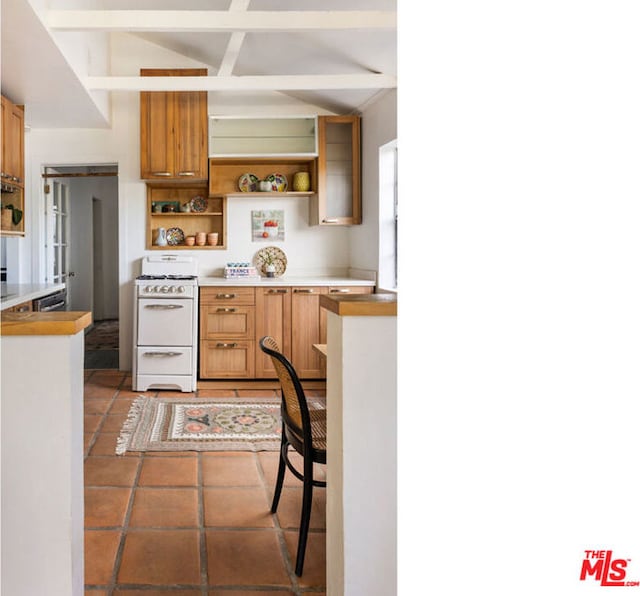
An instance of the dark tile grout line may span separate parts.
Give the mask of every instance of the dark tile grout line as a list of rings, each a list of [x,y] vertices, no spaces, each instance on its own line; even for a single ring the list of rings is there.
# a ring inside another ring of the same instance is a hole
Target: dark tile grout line
[[[200,556],[200,567],[201,589],[202,596],[207,596],[208,574],[208,553],[207,549],[206,536],[204,512],[204,498],[202,457],[201,452],[196,452],[197,464],[197,470],[196,485],[198,497],[198,528]]]
[[[111,578],[107,591],[107,596],[112,596],[117,584],[117,577],[119,573],[128,529],[136,493],[136,489],[142,468],[143,458],[139,456],[135,474],[132,483],[129,499],[122,524],[120,538],[118,546],[114,560]]]
[[[294,572],[293,564],[289,555],[283,530],[280,524],[279,515],[270,513],[276,530],[276,534],[278,541],[285,568],[288,574],[292,589],[296,596],[300,596],[300,588],[297,577]],[[269,495],[269,488],[261,461],[256,451],[254,457],[258,468],[263,490],[265,494],[269,511],[271,510],[273,494]]]

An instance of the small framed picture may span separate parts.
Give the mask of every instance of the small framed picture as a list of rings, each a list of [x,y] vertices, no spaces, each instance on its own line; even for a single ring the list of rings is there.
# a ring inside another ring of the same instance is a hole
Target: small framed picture
[[[263,241],[267,242],[280,241],[284,241],[285,235],[284,214],[284,210],[260,210],[251,212],[252,241]]]

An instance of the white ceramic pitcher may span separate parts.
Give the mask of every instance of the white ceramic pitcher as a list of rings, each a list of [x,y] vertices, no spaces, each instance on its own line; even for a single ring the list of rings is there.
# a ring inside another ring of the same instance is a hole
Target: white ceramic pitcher
[[[156,245],[161,246],[167,246],[167,241],[166,232],[165,228],[161,227],[159,227],[156,241]]]

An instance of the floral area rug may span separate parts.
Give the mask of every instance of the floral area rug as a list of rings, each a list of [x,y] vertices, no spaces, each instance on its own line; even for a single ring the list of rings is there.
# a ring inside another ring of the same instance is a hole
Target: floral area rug
[[[280,445],[281,433],[280,400],[263,398],[211,399],[188,399],[139,396],[132,405],[117,442],[116,454],[121,455],[128,451],[277,451]]]

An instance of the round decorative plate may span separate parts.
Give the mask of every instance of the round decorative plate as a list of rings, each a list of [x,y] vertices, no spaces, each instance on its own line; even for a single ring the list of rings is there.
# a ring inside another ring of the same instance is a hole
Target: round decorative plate
[[[245,173],[238,178],[238,184],[240,191],[245,192],[253,192],[257,191],[258,186],[259,178],[253,174],[249,173]]]
[[[282,174],[277,173],[273,173],[266,177],[266,179],[271,185],[271,190],[275,192],[286,192],[288,185],[287,178]]]
[[[205,198],[201,196],[197,196],[192,198],[190,202],[192,211],[197,212],[202,212],[206,211],[207,206],[207,202]]]
[[[177,227],[173,227],[168,229],[166,233],[167,244],[172,246],[179,245],[184,243],[185,236],[183,230]]]
[[[275,266],[275,275],[280,276],[284,274],[286,270],[287,260],[285,253],[279,248],[275,246],[268,246],[258,251],[254,258],[255,265],[259,272],[264,276],[266,276],[266,272],[265,268],[267,263],[270,259]]]

